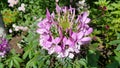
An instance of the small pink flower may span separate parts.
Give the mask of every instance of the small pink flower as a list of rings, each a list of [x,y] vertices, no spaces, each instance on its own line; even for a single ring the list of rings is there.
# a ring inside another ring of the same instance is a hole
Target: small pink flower
[[[28,29],[28,27],[18,26],[14,24],[12,26],[15,30],[16,31],[22,30],[23,31],[27,31]]]
[[[9,33],[12,33],[13,32],[12,29],[9,29]]]
[[[56,0],[56,2],[59,2],[59,0]]]
[[[25,4],[23,2],[19,8],[18,6],[18,10],[21,11],[25,12]]]
[[[18,4],[18,0],[8,0],[9,6],[12,7],[17,4]]]
[[[105,25],[106,30],[109,30],[110,26],[109,25]]]

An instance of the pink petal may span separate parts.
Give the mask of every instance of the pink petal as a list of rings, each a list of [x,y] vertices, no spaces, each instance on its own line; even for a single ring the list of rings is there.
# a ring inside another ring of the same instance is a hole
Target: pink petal
[[[62,50],[60,46],[55,46],[55,52],[58,53],[62,51],[60,50]]]
[[[47,26],[44,24],[48,22],[48,19],[46,18],[44,19],[37,24],[39,26],[37,27],[42,27]]]
[[[74,39],[74,42],[77,38],[77,33],[75,33],[73,32],[71,37]]]
[[[87,18],[85,21],[85,23],[89,23],[90,22],[90,18]]]
[[[65,14],[67,13],[67,7],[66,6],[62,9]]]
[[[78,33],[77,36],[78,40],[80,40],[84,35],[82,31]]]
[[[63,39],[63,43],[66,43],[67,39],[65,36]]]
[[[51,15],[52,18],[55,18],[55,14],[54,11]]]
[[[49,33],[46,29],[37,29],[37,31],[36,32],[40,34]]]
[[[53,43],[57,44],[62,40],[58,37],[56,37],[53,42]]]
[[[57,3],[56,6],[56,11],[59,15],[61,11],[61,8]]]
[[[47,8],[46,13],[47,20],[48,19],[52,18],[51,17],[49,10]]]
[[[88,14],[88,12],[84,12],[83,15],[82,22],[85,22],[87,18]]]
[[[69,39],[65,42],[65,45],[74,46],[75,43]]]
[[[91,37],[84,37],[84,38],[80,40],[83,42],[87,42],[91,41]]]
[[[93,32],[93,28],[89,28],[85,33],[85,35],[88,35],[92,33]]]
[[[63,37],[63,35],[62,30],[59,26],[58,29],[61,40]]]
[[[45,40],[40,44],[44,47],[42,48],[48,50],[52,45],[52,43],[48,41],[45,41]]]

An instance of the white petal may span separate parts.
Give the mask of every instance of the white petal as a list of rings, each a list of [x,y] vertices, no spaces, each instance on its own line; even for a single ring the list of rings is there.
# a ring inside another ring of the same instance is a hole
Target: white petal
[[[50,53],[50,55],[55,52],[55,51],[54,47],[51,47],[48,52],[49,55]]]
[[[74,54],[73,53],[69,53],[69,58],[71,58],[71,60],[74,56]]]
[[[64,54],[65,58],[66,57],[69,55],[69,51],[67,49]]]

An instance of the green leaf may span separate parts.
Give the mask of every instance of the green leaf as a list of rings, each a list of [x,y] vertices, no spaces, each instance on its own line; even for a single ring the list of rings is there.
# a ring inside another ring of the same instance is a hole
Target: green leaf
[[[23,59],[26,59],[29,54],[29,53],[31,50],[32,49],[28,49],[23,55]]]
[[[13,60],[11,60],[9,64],[9,68],[12,68],[13,66]]]
[[[119,16],[120,11],[115,11],[111,12],[111,14],[118,14]]]
[[[22,59],[18,57],[13,57],[19,62],[23,62],[23,60]]]
[[[15,59],[12,61],[14,61],[14,65],[16,68],[20,68],[20,66],[19,62]]]
[[[119,57],[120,57],[120,52],[115,50],[114,51],[115,55]]]
[[[87,63],[85,59],[80,59],[79,63],[85,67],[86,68],[87,68]]]
[[[116,61],[120,64],[120,55],[119,57],[117,56],[114,57]]]
[[[117,33],[117,39],[120,39],[120,33]]]
[[[92,44],[90,47],[89,45],[90,50],[95,51],[96,51],[96,50],[99,45],[98,43],[96,43]]]
[[[38,62],[39,54],[38,52],[31,60],[27,62],[26,67],[27,68],[32,67],[36,67],[36,63]]]
[[[109,43],[111,45],[113,45],[120,44],[120,40],[114,40]]]
[[[113,63],[107,65],[106,68],[118,68],[119,64],[117,62],[113,62]]]
[[[4,68],[4,64],[2,63],[0,63],[0,68]]]
[[[117,50],[119,51],[120,49],[120,44],[119,44],[116,49]]]

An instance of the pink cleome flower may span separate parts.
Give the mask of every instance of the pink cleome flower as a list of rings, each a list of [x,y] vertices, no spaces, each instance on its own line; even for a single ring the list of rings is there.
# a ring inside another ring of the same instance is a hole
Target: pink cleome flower
[[[47,50],[48,52],[48,54],[57,54],[57,57],[63,58],[66,57],[73,58],[75,53],[79,53],[80,49],[80,46],[88,43],[91,41],[91,37],[88,36],[93,32],[93,30],[90,26],[89,28],[88,22],[89,24],[90,20],[87,16],[89,15],[88,12],[84,12],[76,17],[78,18],[76,19],[75,20],[76,16],[75,13],[75,9],[70,6],[69,10],[67,7],[61,7],[63,8],[59,7],[56,3],[56,16],[54,12],[51,14],[50,13],[48,9],[47,8],[46,14],[46,18],[45,18],[41,21],[38,23],[38,26],[37,33],[41,34],[40,35],[39,42],[43,49]]]

